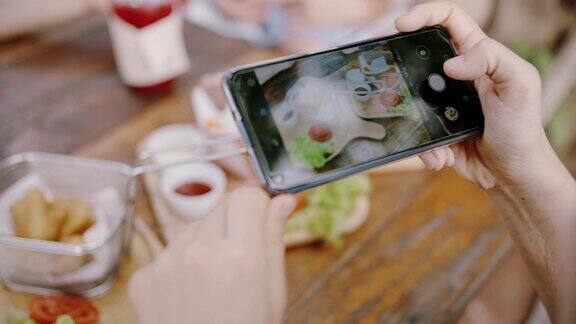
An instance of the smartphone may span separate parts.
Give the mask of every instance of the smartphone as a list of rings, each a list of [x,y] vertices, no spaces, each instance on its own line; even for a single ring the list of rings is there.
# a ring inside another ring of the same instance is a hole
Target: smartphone
[[[456,55],[447,31],[441,27],[430,27],[418,31],[363,41],[315,53],[286,57],[237,68],[227,73],[223,81],[223,88],[260,180],[267,190],[273,193],[293,193],[338,179],[371,168],[412,156],[433,148],[470,138],[482,132],[484,120],[478,95],[472,83],[450,79],[443,71],[443,63]]]

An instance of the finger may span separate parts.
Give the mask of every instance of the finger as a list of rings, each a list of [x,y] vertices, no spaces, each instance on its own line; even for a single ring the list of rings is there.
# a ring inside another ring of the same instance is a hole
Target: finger
[[[188,242],[190,243],[193,241],[201,241],[206,242],[225,238],[227,234],[226,230],[226,215],[228,204],[224,203],[220,205],[212,212],[199,224],[195,232],[195,237],[190,237]]]
[[[140,269],[134,273],[128,282],[128,286],[127,290],[129,298],[139,323],[144,320],[149,320],[153,322],[156,320],[161,320],[160,316],[155,312],[148,311],[155,308],[151,298],[145,298],[146,294],[151,291],[155,291],[155,283],[151,276],[151,266],[150,264]]]
[[[433,2],[420,4],[413,7],[406,13],[396,19],[396,28],[401,32],[407,32],[416,30],[426,26],[440,25],[447,29],[452,39],[457,47],[460,51],[466,51],[471,48],[478,42],[486,37],[486,35],[472,18],[462,9],[457,5],[449,1]]]
[[[486,38],[479,42],[472,48],[463,54],[449,60],[444,63],[444,69],[447,75],[458,80],[476,80],[486,76],[493,82],[496,90],[502,90],[519,87],[532,86],[538,75],[533,67],[503,45],[492,39]]]
[[[434,154],[430,151],[428,151],[421,153],[419,156],[424,165],[427,169],[434,170],[437,162],[436,163],[436,158]]]
[[[472,152],[475,150],[475,143],[476,139],[472,139],[453,145],[453,150],[455,158],[454,168],[460,176],[474,183],[479,183],[475,176],[475,166],[478,160],[470,157],[472,157],[476,154]]]
[[[170,255],[175,254],[177,255],[182,253],[187,247],[191,245],[194,241],[199,239],[199,233],[201,228],[207,226],[203,224],[209,220],[215,224],[209,225],[204,230],[206,234],[201,238],[208,238],[212,235],[212,239],[223,237],[223,235],[211,234],[210,231],[219,231],[215,228],[219,225],[222,229],[218,232],[225,233],[224,218],[225,209],[223,203],[215,208],[212,212],[203,219],[191,222],[185,226],[182,230],[178,232],[175,238],[169,241],[168,245],[167,252],[161,255],[157,260],[169,258]]]
[[[177,232],[176,236],[172,239],[168,241],[167,249],[171,251],[181,251],[181,249],[191,243],[194,239],[202,223],[206,218],[194,221],[189,223],[181,230]],[[216,212],[218,209],[217,207],[212,213]]]
[[[269,210],[270,210],[266,221],[266,232],[265,234],[268,240],[273,243],[283,247],[283,241],[285,224],[288,218],[291,214],[296,205],[296,199],[291,195],[280,195],[271,200]]]
[[[454,165],[455,159],[454,153],[451,147],[446,147],[445,149],[447,154],[446,165],[446,166],[451,167],[455,166]]]
[[[269,211],[266,222],[266,235],[268,243],[266,246],[267,272],[269,276],[269,295],[272,299],[271,301],[274,323],[280,323],[286,302],[285,262],[284,254],[285,248],[283,240],[285,228],[285,224],[289,216],[293,211],[296,205],[296,201],[294,197],[290,195],[280,195],[271,200]]]
[[[446,161],[446,155],[447,155],[443,147],[438,147],[440,148],[436,148],[431,151],[434,156],[436,157],[436,163],[435,168],[434,170],[438,171],[442,169],[445,165]]]
[[[267,209],[270,199],[267,194],[261,188],[240,188],[233,191],[229,199],[226,215],[228,235],[230,239],[240,241],[243,245],[247,242],[255,242],[259,239],[263,238],[264,227]]]

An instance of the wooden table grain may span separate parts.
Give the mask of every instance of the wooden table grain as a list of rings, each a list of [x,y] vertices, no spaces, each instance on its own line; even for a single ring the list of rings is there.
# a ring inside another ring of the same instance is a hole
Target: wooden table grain
[[[291,249],[286,254],[287,277],[289,293],[286,323],[447,323],[455,320],[510,247],[509,239],[489,199],[484,192],[459,177],[452,171],[422,172],[374,175],[371,211],[367,223],[347,238],[340,248],[317,244]],[[188,90],[193,83],[203,73],[221,70],[234,64],[273,55],[269,52],[257,51],[240,42],[222,39],[192,26],[186,26],[186,37],[193,62],[193,69],[180,80],[175,90],[169,95],[144,98],[133,93],[121,84],[116,74],[105,28],[100,21],[79,24],[80,33],[63,32],[18,39],[0,45],[0,157],[23,151],[38,150],[132,162],[135,144],[149,132],[162,125],[178,122],[190,122]],[[134,319],[125,291],[127,279],[141,265],[129,255],[124,262],[118,279],[111,292],[94,301],[103,314],[119,323],[132,323]],[[25,308],[30,296],[0,290],[0,309],[8,305]],[[154,217],[141,189],[135,213],[154,228]]]

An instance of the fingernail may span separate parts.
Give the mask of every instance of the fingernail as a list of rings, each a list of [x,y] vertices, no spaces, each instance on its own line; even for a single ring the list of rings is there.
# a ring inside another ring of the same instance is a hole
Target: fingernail
[[[397,30],[400,31],[406,31],[406,26],[404,26],[404,22],[406,16],[407,17],[408,12],[402,14],[398,17],[395,19],[394,24]]]

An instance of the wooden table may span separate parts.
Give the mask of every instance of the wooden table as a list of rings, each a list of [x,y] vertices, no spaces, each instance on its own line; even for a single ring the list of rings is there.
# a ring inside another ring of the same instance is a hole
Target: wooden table
[[[452,170],[437,173],[423,172],[373,175],[374,190],[369,220],[360,230],[347,237],[342,247],[334,248],[318,244],[292,249],[287,252],[287,275],[289,291],[289,305],[285,316],[289,323],[314,322],[329,323],[352,322],[450,322],[457,318],[465,306],[509,249],[509,240],[487,196],[473,185],[461,179]],[[220,70],[230,65],[272,55],[258,52],[241,43],[222,39],[191,26],[186,26],[186,36],[194,66],[188,75],[181,79],[177,88],[171,95],[160,97],[140,97],[123,87],[115,73],[106,30],[99,20],[90,21],[40,36],[19,39],[0,45],[0,156],[28,150],[38,150],[81,155],[129,162],[133,159],[134,145],[146,134],[164,124],[190,121],[188,92],[190,86],[202,73]],[[125,292],[125,285],[131,273],[142,264],[131,256],[124,262],[117,282],[108,294],[96,300],[95,304],[108,317],[120,323],[132,323],[134,319]],[[7,306],[26,308],[29,296],[0,290],[0,309]],[[153,215],[144,194],[140,192],[135,213],[154,227]]]

